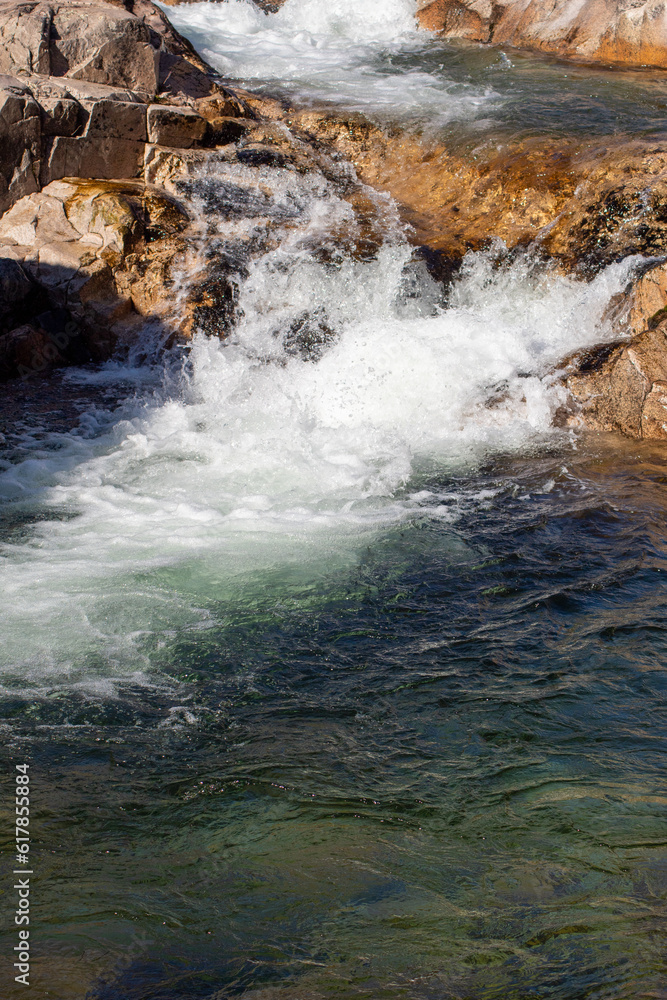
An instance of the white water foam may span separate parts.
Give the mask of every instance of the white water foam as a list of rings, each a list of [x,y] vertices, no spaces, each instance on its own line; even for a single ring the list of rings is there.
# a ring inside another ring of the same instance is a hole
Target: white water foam
[[[79,431],[58,436],[56,449],[36,445],[32,454],[0,475],[0,499],[25,505],[44,519],[2,550],[3,599],[0,616],[3,640],[0,662],[7,683],[95,685],[110,675],[133,676],[149,663],[149,648],[180,627],[207,627],[212,606],[271,589],[277,596],[355,565],[360,550],[381,532],[414,516],[455,520],[457,497],[421,490],[415,477],[421,468],[462,469],[495,452],[515,451],[551,433],[553,415],[564,395],[550,370],[566,353],[609,336],[602,317],[610,298],[625,285],[632,262],[611,266],[589,284],[532,265],[528,258],[504,267],[495,253],[469,255],[445,309],[438,304],[438,289],[395,231],[371,261],[342,255],[335,264],[319,262],[313,246],[351,217],[351,209],[322,178],[228,164],[219,166],[227,182],[262,184],[279,205],[297,205],[295,185],[300,186],[299,225],[290,217],[277,247],[254,262],[241,288],[238,326],[227,342],[198,335],[190,354],[190,371],[179,385],[127,401],[116,415],[93,411],[86,416]],[[124,376],[117,363],[86,379]]]
[[[386,0],[381,4],[373,0],[288,0],[275,14],[266,14],[250,0],[226,0],[218,3],[186,3],[164,9],[171,21],[222,75],[258,84],[278,85],[303,103],[332,103],[382,119],[407,120],[434,128],[456,120],[471,121],[488,114],[499,98],[491,89],[453,81],[441,73],[436,75],[414,68],[394,67],[392,61],[399,55],[420,51],[429,35],[417,28],[414,0]]]

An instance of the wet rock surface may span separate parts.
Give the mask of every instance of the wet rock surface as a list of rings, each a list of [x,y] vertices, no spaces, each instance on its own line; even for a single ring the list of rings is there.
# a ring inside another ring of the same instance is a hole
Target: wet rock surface
[[[289,115],[288,122],[333,147],[353,163],[362,181],[389,192],[396,200],[413,239],[457,261],[469,250],[481,249],[501,238],[509,248],[532,245],[570,269],[593,273],[606,264],[635,253],[651,256],[667,252],[667,139],[634,140],[611,136],[607,141],[534,138],[480,144],[474,148],[452,149],[403,133],[381,129],[359,115],[320,114],[308,111]]]
[[[529,139],[457,151],[423,143],[414,137],[381,129],[357,115],[317,114],[311,111],[292,115],[287,120],[338,150],[354,164],[363,181],[391,193],[432,274],[447,285],[467,251],[486,249],[500,239],[510,252],[530,249],[533,254],[556,260],[563,269],[589,279],[609,264],[636,255],[655,259],[643,268],[614,307],[620,342],[568,359],[566,383],[574,401],[573,424],[603,430],[616,430],[633,437],[660,438],[667,436],[663,405],[667,344],[655,317],[664,319],[667,302],[667,273],[661,259],[667,252],[667,140],[629,140],[622,137],[601,141]]]
[[[582,425],[599,431],[618,431],[632,438],[666,440],[667,435],[667,264],[664,259],[639,268],[637,275],[623,294],[610,307],[617,328],[624,337],[623,341],[602,345],[577,354],[566,361],[564,381],[575,403],[575,411],[569,422],[574,426]]]

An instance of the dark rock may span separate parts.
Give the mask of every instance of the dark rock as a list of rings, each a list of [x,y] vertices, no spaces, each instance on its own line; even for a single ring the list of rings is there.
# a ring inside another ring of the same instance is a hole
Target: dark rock
[[[283,333],[279,332],[275,335],[281,337],[283,349],[288,356],[297,357],[304,361],[318,361],[326,351],[338,340],[338,333],[332,328],[322,307],[313,310],[305,312],[291,323],[287,331]]]
[[[208,146],[225,145],[236,142],[243,137],[252,125],[251,121],[235,117],[218,117],[207,120],[204,142]]]
[[[32,284],[18,262],[10,258],[0,258],[0,316],[16,308],[17,305],[23,302],[32,289]]]
[[[237,156],[240,161],[248,165],[257,167],[262,166],[283,167],[291,163],[291,157],[283,151],[271,146],[253,143],[245,145],[239,148],[237,152]]]

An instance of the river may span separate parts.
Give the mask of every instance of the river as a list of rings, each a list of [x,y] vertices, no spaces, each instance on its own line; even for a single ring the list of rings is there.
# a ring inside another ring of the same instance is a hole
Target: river
[[[526,254],[505,257],[500,246],[467,257],[447,297],[408,244],[391,199],[375,195],[383,244],[364,257],[334,243],[334,234],[356,224],[333,182],[288,171],[221,163],[191,194],[191,208],[205,214],[207,189],[248,190],[261,174],[263,196],[280,225],[273,247],[248,263],[240,289],[237,325],[227,342],[198,335],[187,357],[125,358],[6,388],[2,411],[2,717],[6,788],[18,757],[31,762],[38,914],[33,972],[61,1000],[404,998],[633,1000],[664,995],[665,814],[664,747],[667,454],[662,446],[580,435],[553,425],[565,395],[553,372],[568,352],[613,337],[605,312],[638,261],[613,264],[586,283]],[[291,0],[268,17],[243,0],[167,8],[174,23],[226,77],[306,105],[344,107],[451,142],[494,141],[512,135],[652,134],[663,127],[667,85],[653,75],[575,67],[525,54],[443,43],[416,29],[410,1]]]

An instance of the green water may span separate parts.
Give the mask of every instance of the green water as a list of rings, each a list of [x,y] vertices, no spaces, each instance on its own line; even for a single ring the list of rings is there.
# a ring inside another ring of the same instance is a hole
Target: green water
[[[272,593],[251,588],[236,604],[211,605],[207,630],[182,628],[150,656],[163,681],[151,691],[128,683],[116,698],[102,699],[62,690],[26,708],[6,699],[5,780],[12,760],[30,759],[33,784],[39,996],[111,998],[288,997],[655,997],[664,985],[665,821],[664,741],[665,631],[665,457],[660,449],[620,448],[574,457],[557,454],[498,463],[473,476],[430,479],[431,489],[457,493],[461,518],[453,528],[417,520],[376,539],[349,573]]]

